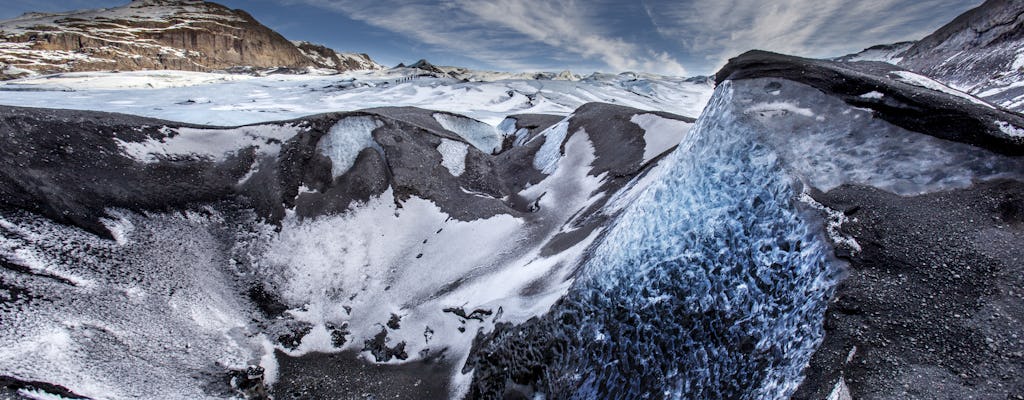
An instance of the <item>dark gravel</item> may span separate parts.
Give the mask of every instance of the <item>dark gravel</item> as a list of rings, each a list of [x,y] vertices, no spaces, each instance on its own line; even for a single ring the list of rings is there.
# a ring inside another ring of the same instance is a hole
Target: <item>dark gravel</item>
[[[872,188],[845,186],[815,196],[818,201],[834,209],[845,210],[852,220],[843,226],[843,232],[855,238],[864,250],[848,256],[849,276],[840,284],[825,318],[826,337],[806,371],[807,378],[793,399],[824,399],[843,376],[854,399],[1024,399],[1024,245],[1024,183],[1004,181],[976,184],[971,188],[912,197],[901,197]]]

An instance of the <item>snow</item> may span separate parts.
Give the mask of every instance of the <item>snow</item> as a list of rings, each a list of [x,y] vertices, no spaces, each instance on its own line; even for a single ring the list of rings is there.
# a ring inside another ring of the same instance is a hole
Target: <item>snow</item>
[[[844,377],[840,376],[839,380],[837,382],[831,391],[826,398],[826,400],[853,400],[852,396],[847,385]]]
[[[1002,132],[1011,137],[1020,138],[1024,138],[1024,129],[1017,127],[1012,124],[1008,123],[1004,121],[996,121],[996,123],[999,127]]]
[[[143,163],[154,163],[163,159],[184,157],[219,162],[245,148],[255,147],[258,155],[276,154],[280,147],[281,142],[294,136],[301,129],[293,125],[256,125],[229,129],[164,128],[163,132],[169,136],[160,140],[151,139],[140,142],[129,142],[119,139],[114,139],[125,154]]]
[[[168,70],[164,71],[129,71],[116,73],[102,72],[76,72],[42,76],[37,79],[24,79],[17,81],[16,85],[20,88],[27,89],[52,90],[117,90],[140,89],[159,89],[189,87],[228,82],[256,79],[255,76],[239,74],[213,73]]]
[[[453,176],[461,176],[465,169],[465,160],[468,153],[468,144],[447,139],[442,139],[437,148],[438,152],[442,155],[442,165],[446,167]]]
[[[876,91],[873,91],[866,93],[859,96],[861,98],[878,100],[884,98],[884,94]]]
[[[685,136],[693,125],[692,123],[662,117],[655,114],[636,114],[630,120],[645,130],[644,138],[645,144],[643,159],[643,163],[646,163],[669,150],[678,144]]]
[[[411,361],[447,348],[447,357],[465,357],[476,334],[460,334],[458,328],[491,330],[496,320],[462,320],[442,311],[446,308],[501,310],[500,321],[518,323],[543,313],[564,294],[574,267],[584,255],[584,250],[600,235],[598,230],[572,248],[553,256],[540,256],[540,248],[575,215],[592,203],[604,177],[587,174],[595,157],[587,136],[581,132],[566,140],[567,156],[557,160],[556,172],[518,195],[540,201],[539,219],[532,222],[506,215],[470,221],[453,220],[432,202],[414,196],[398,204],[391,190],[354,207],[346,214],[303,220],[290,216],[284,220],[279,233],[271,235],[255,256],[263,279],[280,289],[284,302],[295,307],[288,311],[289,318],[312,325],[313,329],[295,350],[283,349],[294,356],[311,351],[333,352],[362,349],[363,341],[379,333],[393,313],[402,317],[400,329],[385,328],[391,344],[404,342]],[[328,326],[347,326],[349,342],[337,349],[328,339]],[[436,332],[429,341],[422,334],[427,327]],[[531,288],[531,296],[522,296],[524,288]],[[364,352],[363,356],[373,361],[371,353]]]
[[[154,213],[145,216],[128,212],[118,214],[133,226],[123,244],[98,238],[92,234],[25,213],[3,212],[0,236],[5,242],[33,252],[63,274],[81,276],[93,282],[90,286],[68,285],[57,281],[3,270],[0,275],[43,297],[45,301],[7,303],[0,313],[5,323],[0,328],[0,362],[4,374],[25,380],[57,383],[90,398],[147,398],[156,393],[165,398],[210,398],[201,388],[205,382],[181,377],[198,376],[206,368],[240,368],[262,357],[262,349],[246,330],[252,315],[247,301],[237,296],[245,290],[236,283],[236,272],[229,269],[225,251],[229,249],[219,240],[223,220],[217,213]],[[0,248],[0,256],[11,261],[9,248]]]
[[[444,113],[436,113],[432,116],[443,128],[457,134],[469,143],[481,151],[488,154],[492,154],[500,151],[504,137],[500,133],[495,127],[474,119],[463,116]]]
[[[562,154],[562,145],[568,132],[569,124],[568,118],[548,128],[536,136],[534,140],[544,137],[544,142],[536,154],[533,163],[534,168],[546,174],[551,174],[557,167]]]
[[[1020,71],[1020,70],[1024,69],[1024,51],[1018,51],[1011,66],[1012,70]]]
[[[763,102],[755,104],[747,108],[746,113],[751,114],[755,114],[761,117],[765,117],[770,118],[780,116],[784,116],[788,114],[794,114],[806,117],[813,117],[815,114],[811,109],[798,106],[796,103],[784,101],[772,101],[770,102]]]
[[[982,105],[991,108],[995,108],[994,106],[973,96],[950,87],[924,76],[907,71],[894,71],[889,74],[898,81],[912,85],[956,96],[970,101],[976,104]]]
[[[902,55],[914,45],[912,41],[883,47],[882,46],[866,49],[859,53],[839,58],[840,60],[849,62],[866,61],[873,61],[884,62],[895,65],[898,65],[903,59]]]
[[[383,125],[377,118],[370,116],[351,116],[340,120],[332,127],[328,133],[321,138],[317,145],[317,150],[323,155],[329,158],[332,163],[332,177],[337,178],[345,174],[354,164],[359,153],[365,148],[377,146],[372,136],[372,132]]]
[[[313,114],[391,106],[410,106],[455,113],[495,126],[511,114],[528,113],[567,115],[583,104],[594,101],[608,102],[650,111],[665,111],[692,117],[699,115],[714,89],[708,84],[688,82],[681,78],[649,76],[635,79],[617,75],[592,77],[579,81],[505,80],[489,82],[465,82],[442,78],[413,78],[401,70],[347,72],[331,76],[303,75],[276,75],[260,76],[166,72],[77,73],[39,76],[0,82],[0,104],[21,106],[108,111],[207,125],[233,126],[292,119]],[[200,104],[186,102],[200,97],[209,99],[210,103]]]
[[[843,246],[856,252],[860,252],[862,248],[854,238],[841,234],[842,225],[849,222],[849,218],[840,210],[834,210],[825,206],[813,199],[808,192],[803,191],[798,198],[801,202],[816,210],[820,211],[826,215],[826,231],[830,238],[834,244]]]

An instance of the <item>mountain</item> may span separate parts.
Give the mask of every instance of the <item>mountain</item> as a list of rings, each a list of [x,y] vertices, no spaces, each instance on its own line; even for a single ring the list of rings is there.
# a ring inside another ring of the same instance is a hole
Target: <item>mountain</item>
[[[978,7],[967,12],[920,41],[904,53],[901,66],[924,74],[997,104],[1002,104],[1009,108],[1017,110],[1024,109],[1024,87],[1016,83],[1024,81],[1024,28],[1024,3],[1011,0],[989,0]]]
[[[988,0],[981,5],[959,16],[951,22],[919,41],[877,46],[856,54],[840,57],[840,61],[878,61],[889,62],[927,76],[963,92],[971,94],[991,103],[1017,111],[1024,111],[1024,69],[1024,15],[1024,3],[1010,0]]]
[[[44,73],[74,71],[168,69],[191,71],[221,70],[236,67],[268,68],[283,67],[295,69],[318,68],[340,71],[382,68],[364,55],[345,54],[305,42],[293,43],[260,23],[244,11],[231,9],[215,3],[197,0],[137,0],[118,8],[77,11],[53,14],[29,13],[17,18],[0,22],[0,71],[8,77],[24,75],[29,71]]]
[[[451,66],[437,66],[424,59],[410,65],[400,64],[394,69],[409,71],[417,76],[428,76],[450,78],[471,82],[490,82],[502,80],[548,80],[577,81],[583,78],[567,70],[558,73],[548,72],[512,72],[484,71],[461,67]]]

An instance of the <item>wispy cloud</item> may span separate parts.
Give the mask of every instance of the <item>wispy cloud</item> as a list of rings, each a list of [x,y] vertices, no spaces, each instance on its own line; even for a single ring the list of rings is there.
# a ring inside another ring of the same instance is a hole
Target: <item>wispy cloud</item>
[[[729,57],[751,49],[761,49],[813,57],[834,56],[859,50],[867,46],[921,38],[967,9],[980,4],[981,0],[951,1],[947,0],[776,0],[768,2],[761,0],[730,0],[681,2],[673,0],[644,0],[643,4],[652,22],[662,36],[680,43],[684,52],[703,55],[708,61],[721,65]]]
[[[351,18],[407,37],[437,49],[447,50],[503,69],[535,69],[555,66],[556,60],[575,65],[591,65],[615,71],[634,70],[685,76],[686,70],[670,53],[653,49],[641,43],[628,41],[610,34],[604,27],[608,26],[607,8],[596,2],[527,0],[494,0],[486,2],[467,0],[430,1],[422,0],[297,0],[304,3],[340,12]]]

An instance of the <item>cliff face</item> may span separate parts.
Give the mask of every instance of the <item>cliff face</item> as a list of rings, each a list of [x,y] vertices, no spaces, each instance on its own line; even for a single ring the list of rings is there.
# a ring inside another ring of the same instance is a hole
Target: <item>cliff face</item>
[[[54,14],[29,13],[17,18],[0,22],[0,70],[18,68],[39,72],[60,72],[106,70],[172,69],[194,71],[208,71],[240,66],[261,68],[278,67],[300,68],[313,67],[343,71],[359,68],[374,68],[378,65],[364,55],[357,62],[347,63],[310,57],[297,46],[241,10],[233,10],[215,3],[193,0],[136,0],[122,7]],[[346,54],[337,57],[345,60]]]

